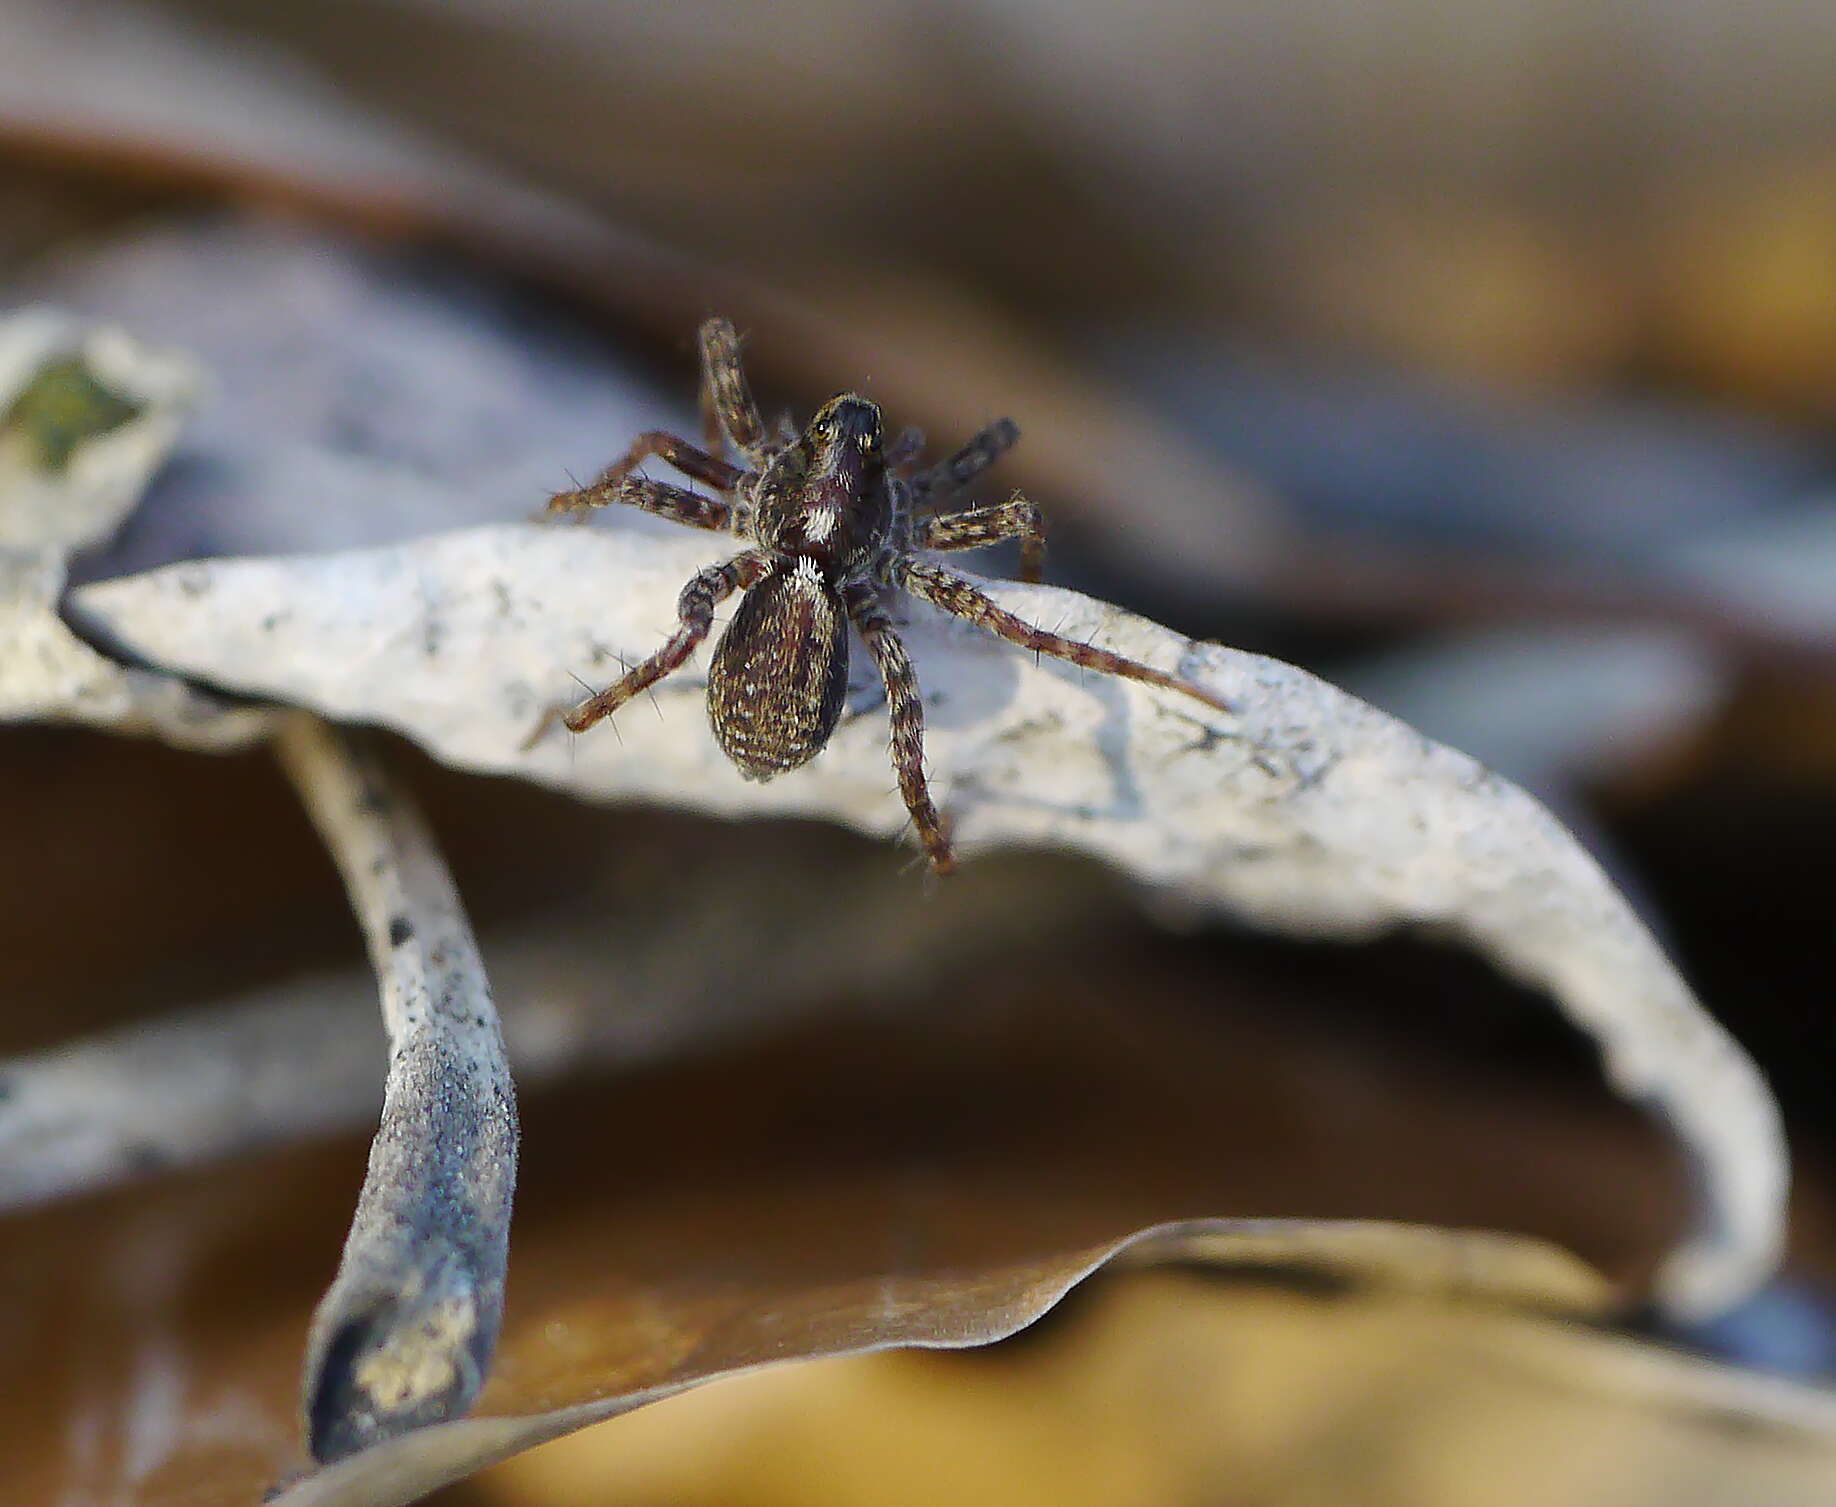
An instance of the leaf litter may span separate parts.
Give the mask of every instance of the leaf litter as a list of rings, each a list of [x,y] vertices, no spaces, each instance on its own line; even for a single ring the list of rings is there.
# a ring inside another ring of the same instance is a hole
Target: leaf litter
[[[1078,848],[1116,865],[1189,913],[1227,912],[1294,935],[1354,939],[1407,923],[1439,928],[1540,987],[1600,1043],[1609,1079],[1667,1120],[1691,1158],[1702,1196],[1698,1228],[1659,1274],[1657,1298],[1679,1316],[1707,1313],[1741,1297],[1776,1261],[1786,1171],[1776,1112],[1751,1063],[1698,1005],[1637,918],[1581,848],[1533,800],[1479,766],[1289,665],[1179,637],[1115,608],[1058,590],[989,584],[1006,608],[1203,682],[1240,706],[1239,716],[1209,715],[1140,687],[1092,683],[1064,666],[1040,665],[914,607],[909,631],[927,698],[934,762],[965,852],[1020,845]],[[273,726],[271,713],[225,703],[197,684],[397,729],[456,767],[517,775],[590,799],[644,799],[731,816],[803,813],[890,837],[901,822],[884,774],[883,713],[873,686],[856,674],[850,717],[814,768],[765,787],[739,782],[709,740],[693,670],[656,693],[657,716],[629,718],[618,735],[518,751],[536,712],[584,676],[646,652],[670,622],[676,585],[717,550],[642,530],[472,529],[360,552],[191,562],[80,589],[69,609],[86,634],[133,658],[128,669],[71,634],[55,610],[70,552],[105,540],[129,510],[171,444],[191,386],[127,341],[56,318],[5,333],[35,353],[10,391],[8,413],[38,426],[29,443],[14,443],[0,508],[10,530],[0,617],[14,620],[0,675],[0,705],[13,720],[80,720],[202,748],[241,745]],[[510,1418],[449,1423],[381,1445],[291,1489],[286,1501],[407,1500],[439,1479],[712,1373],[701,1371],[638,1393]],[[879,1330],[872,1343],[979,1343],[1029,1321],[1126,1242],[1093,1248],[1010,1291],[977,1281],[970,1313],[949,1321],[916,1294],[919,1330]],[[339,460],[344,504],[382,517],[426,511],[428,483],[397,462],[347,454]],[[306,445],[248,477],[305,492],[321,451]],[[1319,1224],[1294,1226],[1287,1260],[1347,1238]],[[1248,1227],[1225,1221],[1211,1226],[1214,1255]]]

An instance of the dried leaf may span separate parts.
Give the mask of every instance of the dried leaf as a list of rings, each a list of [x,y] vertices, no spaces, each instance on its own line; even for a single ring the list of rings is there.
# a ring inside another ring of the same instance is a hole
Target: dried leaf
[[[200,382],[195,366],[176,354],[147,349],[115,328],[90,326],[49,310],[28,310],[0,321],[0,721],[61,720],[130,729],[155,729],[182,746],[221,747],[248,741],[265,722],[260,713],[234,712],[178,681],[122,666],[98,654],[68,631],[56,612],[70,555],[106,539],[130,511],[168,452]]]
[[[151,351],[117,329],[91,327],[51,310],[31,309],[9,315],[0,325],[0,549],[12,554],[65,556],[107,537],[134,505],[171,446],[200,379],[194,365],[174,354]]]
[[[619,351],[542,302],[417,256],[369,247],[295,223],[210,217],[147,225],[42,269],[36,287],[63,307],[134,330],[145,339],[179,343],[211,372],[213,390],[187,422],[167,475],[88,575],[119,574],[198,555],[311,551],[399,541],[442,528],[527,515],[550,493],[603,466],[611,437],[693,418],[662,400]],[[381,466],[394,471],[385,492],[372,479]]]
[[[275,1507],[397,1507],[429,1489],[539,1444],[705,1383],[786,1359],[782,1334],[797,1335],[799,1358],[864,1354],[896,1347],[956,1349],[993,1343],[1032,1324],[1088,1276],[1113,1261],[1194,1261],[1221,1268],[1291,1266],[1379,1284],[1399,1266],[1465,1274],[1467,1295],[1498,1302],[1583,1312],[1598,1304],[1605,1292],[1595,1275],[1551,1247],[1509,1237],[1382,1224],[1264,1220],[1213,1220],[1158,1227],[1088,1249],[977,1272],[973,1277],[915,1282],[897,1277],[823,1291],[811,1305],[799,1294],[766,1308],[728,1310],[711,1328],[719,1361],[699,1347],[688,1367],[653,1362],[640,1368],[678,1375],[649,1387],[524,1417],[473,1418],[424,1429],[327,1467],[274,1498]]]
[[[1540,1137],[1555,1101],[1516,1084],[1478,1091],[1425,1062],[1368,1098],[1320,1086],[1327,1040],[1292,1025],[1217,1027],[1216,1013],[1079,1005],[1074,984],[1049,980],[1033,1007],[1015,1009],[1010,981],[978,992],[966,979],[948,1016],[815,1027],[714,1060],[525,1096],[525,1158],[500,1355],[475,1419],[410,1436],[293,1488],[299,1500],[377,1507],[578,1422],[738,1368],[891,1345],[966,1343],[1019,1326],[1113,1247],[1132,1263],[1229,1261],[1418,1293],[1442,1283],[1489,1307],[1592,1314],[1607,1295],[1596,1277],[1541,1243],[1371,1224],[1251,1219],[1191,1225],[1193,1211],[1354,1213],[1409,1197],[1413,1208],[1482,1217],[1534,1201],[1559,1211],[1603,1162],[1616,1217],[1658,1182],[1650,1143],[1625,1116],[1592,1116],[1570,1136]],[[294,1437],[299,1349],[363,1164],[359,1140],[169,1177],[9,1217],[0,1246],[1,1433],[17,1442],[8,1481],[22,1501],[90,1500],[148,1507],[240,1507],[301,1461]],[[1705,1390],[1761,1437],[1820,1426],[1812,1394],[1781,1387],[1793,1408],[1718,1370]],[[1541,1146],[1503,1179],[1475,1135],[1496,1150]],[[1369,1143],[1421,1149],[1404,1178]],[[604,1001],[636,1026],[642,1000]],[[1659,1397],[1656,1404],[1688,1420],[1689,1406]],[[1647,1392],[1610,1383],[1636,1407]]]
[[[1779,1244],[1786,1167],[1776,1108],[1751,1062],[1701,1008],[1635,915],[1575,840],[1518,788],[1300,670],[1222,646],[1194,644],[1118,609],[1051,588],[993,585],[998,600],[1022,616],[1192,678],[1242,708],[1229,718],[1182,697],[1039,663],[914,604],[909,637],[927,695],[931,759],[965,853],[1009,843],[1081,847],[1203,909],[1224,909],[1293,934],[1354,939],[1402,923],[1431,924],[1464,939],[1505,970],[1542,987],[1600,1044],[1609,1080],[1666,1119],[1690,1154],[1701,1186],[1700,1227],[1659,1274],[1658,1300],[1678,1314],[1704,1314],[1733,1302],[1772,1270]],[[522,746],[543,705],[568,697],[574,675],[647,654],[669,626],[679,585],[723,548],[697,537],[525,527],[468,530],[401,547],[297,559],[199,562],[83,589],[74,608],[91,629],[143,658],[226,687],[311,707],[334,718],[393,726],[461,768],[519,774],[592,798],[645,798],[726,814],[818,814],[873,833],[897,832],[904,815],[889,787],[884,725],[869,687],[855,682],[855,714],[815,765],[766,785],[744,782],[713,745],[701,707],[701,677],[684,671],[657,688],[657,716],[631,715],[595,736]]]
[[[548,1507],[610,1500],[629,1507],[924,1507],[939,1501],[1000,1502],[1010,1507],[1107,1507],[1251,1502],[1266,1507],[1752,1507],[1826,1507],[1836,1457],[1836,1406],[1828,1395],[1729,1370],[1586,1327],[1381,1289],[1347,1290],[1185,1270],[1100,1279],[1034,1343],[990,1352],[889,1354],[758,1373],[531,1452],[480,1477],[476,1496],[494,1507]]]

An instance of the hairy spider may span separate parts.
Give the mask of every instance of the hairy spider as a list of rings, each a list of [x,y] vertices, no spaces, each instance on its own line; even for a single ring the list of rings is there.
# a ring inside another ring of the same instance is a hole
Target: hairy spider
[[[714,317],[701,327],[703,448],[664,431],[645,432],[593,484],[552,497],[548,516],[621,502],[697,528],[734,533],[752,547],[692,578],[678,598],[679,627],[662,648],[607,688],[572,707],[552,709],[529,737],[532,744],[558,719],[579,734],[682,665],[710,631],[715,606],[736,591],[745,595],[713,653],[707,703],[716,742],[747,778],[764,780],[807,763],[828,744],[844,706],[851,621],[876,661],[888,700],[892,761],[903,798],[929,861],[940,875],[954,868],[950,842],[928,791],[924,770],[922,705],[914,669],[885,609],[886,592],[896,587],[1030,649],[1103,672],[1183,692],[1224,711],[1233,709],[1219,697],[1148,665],[1037,628],[1005,611],[969,581],[918,553],[978,548],[1018,538],[1023,580],[1038,581],[1046,538],[1039,509],[1017,493],[1004,503],[947,514],[919,514],[918,509],[947,499],[993,463],[1019,436],[1012,420],[993,422],[943,463],[917,470],[924,437],[909,427],[884,446],[880,408],[855,392],[831,397],[800,435],[787,418],[773,434],[763,422],[741,365],[738,336],[729,321]],[[631,473],[654,456],[720,494],[710,497]],[[744,457],[745,467],[719,458],[728,443]]]

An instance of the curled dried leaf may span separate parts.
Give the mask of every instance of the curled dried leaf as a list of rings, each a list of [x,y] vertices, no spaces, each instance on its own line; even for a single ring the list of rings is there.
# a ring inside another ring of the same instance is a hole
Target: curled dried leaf
[[[1665,1119],[1690,1157],[1700,1185],[1699,1226],[1658,1275],[1657,1301],[1679,1315],[1707,1314],[1736,1300],[1771,1272],[1779,1250],[1787,1165],[1776,1106],[1751,1061],[1703,1009],[1627,903],[1584,849],[1532,798],[1484,768],[1299,669],[1219,645],[1194,643],[1124,611],[1057,589],[988,583],[1004,608],[1194,681],[1242,711],[1228,715],[1154,688],[1086,676],[1060,663],[1039,664],[914,603],[907,635],[925,692],[932,762],[964,853],[1012,844],[1078,847],[1191,901],[1299,935],[1355,939],[1406,923],[1437,926],[1542,989],[1599,1044],[1610,1081]],[[898,831],[904,814],[886,784],[883,722],[872,685],[854,680],[853,712],[814,765],[763,785],[742,780],[708,735],[698,676],[686,672],[656,688],[657,716],[622,718],[618,732],[524,747],[541,708],[565,696],[574,677],[646,655],[670,625],[680,584],[720,551],[699,539],[504,526],[464,531],[396,547],[317,557],[199,562],[83,589],[74,607],[91,629],[153,663],[241,691],[310,707],[335,718],[393,726],[458,767],[520,775],[594,799],[642,798],[729,815],[814,814],[884,835]]]

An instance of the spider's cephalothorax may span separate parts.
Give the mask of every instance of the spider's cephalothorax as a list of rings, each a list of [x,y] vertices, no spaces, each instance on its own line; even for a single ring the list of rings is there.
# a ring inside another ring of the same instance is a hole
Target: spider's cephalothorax
[[[1201,688],[1143,664],[1037,628],[1009,614],[966,578],[924,558],[922,552],[970,549],[1019,538],[1024,579],[1037,580],[1045,541],[1039,511],[1018,494],[997,506],[915,516],[914,509],[945,500],[996,460],[1018,437],[1011,420],[991,424],[948,460],[918,470],[923,437],[908,428],[887,446],[878,406],[851,392],[830,399],[800,435],[785,423],[774,434],[763,425],[740,363],[737,334],[725,319],[712,319],[701,330],[704,449],[663,431],[646,432],[593,485],[553,497],[547,512],[559,515],[618,501],[694,526],[735,533],[751,547],[692,578],[678,598],[679,628],[662,648],[611,686],[570,709],[557,708],[531,735],[534,742],[556,716],[575,732],[583,731],[684,663],[710,630],[716,605],[736,591],[745,593],[712,658],[708,687],[709,715],[718,744],[746,776],[763,780],[806,763],[825,747],[839,719],[846,694],[849,622],[860,633],[881,674],[888,698],[892,758],[901,792],[929,860],[940,874],[953,867],[951,848],[924,779],[922,707],[912,666],[883,606],[888,590],[901,589],[1026,647],[1097,670],[1184,692],[1225,711],[1229,705]],[[652,455],[715,490],[712,497],[631,474]],[[719,458],[729,443],[745,459],[744,467]]]

